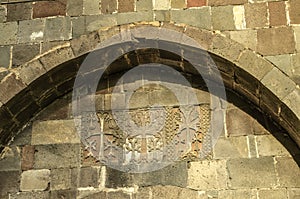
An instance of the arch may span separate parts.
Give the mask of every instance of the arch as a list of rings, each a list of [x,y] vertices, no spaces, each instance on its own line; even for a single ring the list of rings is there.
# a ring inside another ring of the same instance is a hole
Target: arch
[[[88,52],[94,50],[95,46],[102,43],[105,39],[110,37],[124,30],[130,32],[133,28],[146,26],[157,27],[157,32],[162,30],[160,27],[175,30],[192,38],[198,42],[204,49],[208,51],[216,63],[220,71],[226,86],[231,89],[244,96],[262,111],[266,113],[282,126],[286,130],[296,143],[300,147],[300,130],[299,89],[293,81],[274,65],[255,52],[242,46],[241,44],[229,39],[222,35],[211,31],[203,30],[189,26],[179,26],[167,23],[158,27],[155,23],[145,24],[141,23],[113,27],[88,34],[72,40],[61,46],[45,53],[24,64],[19,68],[13,70],[4,78],[0,84],[0,89],[6,91],[0,94],[0,117],[1,121],[0,128],[0,134],[1,148],[5,147],[16,134],[19,130],[23,128],[31,118],[58,97],[68,92],[72,89],[74,81],[77,71]],[[156,39],[168,41],[176,43],[181,43],[180,38],[165,37],[165,34],[156,34]],[[149,39],[154,39],[153,34],[149,34]],[[119,37],[116,42],[121,42],[123,38]],[[134,37],[138,37],[138,33],[132,33]],[[143,57],[142,53],[135,56]]]

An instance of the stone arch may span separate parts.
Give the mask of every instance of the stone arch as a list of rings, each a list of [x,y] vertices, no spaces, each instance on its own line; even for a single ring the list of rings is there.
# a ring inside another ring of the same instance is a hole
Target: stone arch
[[[95,46],[111,36],[118,33],[123,30],[129,31],[135,27],[150,26],[158,27],[156,23],[144,24],[140,23],[113,27],[88,34],[72,40],[65,45],[47,52],[35,58],[7,75],[0,84],[1,90],[5,90],[5,93],[1,93],[0,100],[1,104],[0,115],[2,122],[0,127],[1,137],[0,136],[2,150],[21,128],[37,113],[49,104],[59,96],[63,95],[72,89],[77,70],[88,52],[94,50]],[[204,50],[207,50],[216,62],[227,87],[244,96],[262,111],[268,114],[284,128],[300,147],[300,136],[298,132],[300,128],[300,117],[299,108],[297,102],[299,98],[299,91],[295,83],[274,65],[267,61],[261,56],[253,51],[244,47],[240,44],[217,33],[188,26],[181,26],[165,23],[161,27],[175,30],[196,40],[202,46]],[[165,38],[163,37],[159,39],[178,43],[178,38]]]

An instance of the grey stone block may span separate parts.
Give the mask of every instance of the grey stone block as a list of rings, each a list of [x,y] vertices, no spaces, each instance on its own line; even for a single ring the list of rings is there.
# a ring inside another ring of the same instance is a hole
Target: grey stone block
[[[34,199],[32,198],[39,199],[48,199],[49,197],[49,192],[20,192],[16,193],[10,194],[10,199]]]
[[[19,24],[18,37],[18,41],[19,43],[23,43],[36,42],[43,41],[44,36],[45,20],[46,19],[33,19],[35,20],[30,20],[20,21]]]
[[[93,16],[87,16],[86,19],[85,23],[86,21],[85,27],[86,25],[86,30],[87,32],[91,32],[100,29],[102,27],[108,27],[112,26],[117,25],[117,22],[116,15],[95,15]]]
[[[8,198],[8,193],[11,192],[17,192],[19,191],[20,181],[20,171],[0,171],[0,191],[0,197],[5,199]]]
[[[117,23],[118,25],[127,24],[135,22],[149,21],[153,21],[154,16],[152,11],[141,11],[139,12],[118,13],[117,16]]]
[[[5,6],[3,5],[1,5],[0,8],[0,23],[7,21],[6,20],[6,13],[7,11]]]
[[[213,152],[214,150],[214,157],[215,159],[234,158],[247,158],[248,156],[247,139],[245,136],[241,136],[239,137],[223,138],[219,138],[219,139],[214,147]]]
[[[299,187],[300,185],[300,172],[299,167],[295,161],[290,157],[279,157],[277,158],[276,159],[277,163],[276,164],[276,169],[278,173],[280,187]]]
[[[0,37],[0,45],[14,44],[17,43],[17,36],[18,26],[17,22],[8,22],[6,23],[0,23],[0,35],[6,35]]]
[[[80,169],[80,176],[79,183],[79,187],[99,187],[98,183],[99,177],[99,169],[94,167],[84,167]]]
[[[10,66],[10,58],[11,50],[11,46],[0,46],[0,67],[9,68]]]
[[[71,177],[71,169],[53,169],[51,170],[50,179],[51,179],[50,184],[50,189],[53,190],[69,189],[72,188]]]
[[[21,45],[17,45],[13,46],[12,66],[13,67],[17,67],[31,60],[36,56],[39,54],[40,50],[40,45],[38,44],[29,45],[25,44],[19,44]]]
[[[70,17],[57,17],[55,18],[50,18],[46,19],[45,29],[45,33],[44,37],[45,41],[65,40],[67,40],[71,39],[72,35],[71,21]]]
[[[78,16],[82,15],[83,11],[83,0],[67,0],[67,15],[70,16]]]

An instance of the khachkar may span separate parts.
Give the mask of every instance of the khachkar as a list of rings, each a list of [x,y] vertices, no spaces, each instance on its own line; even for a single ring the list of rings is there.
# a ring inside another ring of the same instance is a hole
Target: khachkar
[[[168,165],[177,160],[203,158],[212,151],[211,146],[209,133],[210,117],[211,113],[209,104],[203,104],[201,105],[169,106],[162,106],[154,108],[142,108],[126,110],[110,111],[86,112],[82,113],[78,121],[80,121],[77,127],[81,133],[81,137],[89,153],[88,155],[94,157],[106,165],[127,172],[153,171]],[[127,114],[131,117],[128,120]],[[118,113],[118,117],[113,116]]]

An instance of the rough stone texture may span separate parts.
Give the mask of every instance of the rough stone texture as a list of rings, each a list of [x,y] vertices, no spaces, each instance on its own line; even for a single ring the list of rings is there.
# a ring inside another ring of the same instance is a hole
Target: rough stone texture
[[[27,145],[22,148],[22,158],[21,167],[23,171],[24,171],[28,170],[33,169],[34,161],[34,154],[35,150],[34,146],[31,146]]]
[[[5,92],[0,92],[0,100],[2,103],[6,103],[7,102],[14,96],[23,89],[25,88],[25,84],[18,79],[17,79],[15,74],[10,74],[9,76],[5,77],[5,79],[1,81],[0,86],[0,90],[7,91]]]
[[[281,55],[271,56],[264,57],[275,65],[286,74],[289,76],[292,76],[293,72],[292,61],[292,56],[289,54],[285,55]]]
[[[218,198],[223,199],[236,199],[240,198],[251,199],[256,199],[256,193],[253,193],[251,190],[247,189],[243,189],[239,190],[225,190],[219,191],[219,193]]]
[[[211,9],[212,15],[212,21],[213,29],[218,30],[233,30],[235,29],[235,25],[233,11],[233,6],[220,6],[218,7],[212,7],[212,11]],[[224,20],[225,19],[227,20]]]
[[[220,188],[225,188],[227,187],[228,179],[228,175],[226,169],[226,161],[222,160],[216,161],[210,161],[204,160],[206,161],[196,162],[190,162],[191,166],[188,170],[188,187],[192,189],[199,190],[213,189]]]
[[[10,62],[11,46],[0,46],[0,67],[7,68],[11,67],[10,66]]]
[[[300,171],[298,166],[293,160],[291,157],[280,157],[276,158],[276,170],[278,174],[280,187],[299,187],[300,185],[300,180],[299,182],[300,175]]]
[[[121,12],[133,12],[135,8],[135,0],[118,0],[118,10],[119,14]]]
[[[258,42],[257,51],[263,55],[272,55],[285,54],[294,53],[295,51],[295,44],[294,35],[292,29],[288,27],[284,27],[280,28],[277,28],[259,29],[257,35],[258,33]]]
[[[86,28],[87,32],[91,32],[100,29],[102,27],[110,27],[108,26],[116,25],[118,20],[115,15],[100,15],[98,16],[87,16],[86,19]],[[140,16],[138,15],[136,15],[136,16],[138,20]],[[124,14],[128,14],[126,13],[121,13]]]
[[[17,22],[10,22],[6,23],[0,23],[0,35],[7,35],[4,37],[0,37],[0,45],[13,44],[17,43],[17,36],[18,26]]]
[[[253,4],[245,4],[245,8],[246,26],[248,28],[265,27],[268,25],[268,21],[267,16],[268,16],[267,11],[267,4],[265,3],[255,3]]]
[[[227,164],[228,172],[229,172],[230,186],[232,188],[255,188],[272,187],[276,185],[277,181],[275,172],[274,161],[272,157],[261,157],[263,158],[241,159],[232,159],[228,160]]]
[[[295,189],[288,190],[288,195],[289,199],[296,199],[300,198],[300,189],[299,188],[295,188]]]
[[[300,2],[296,0],[290,0],[289,3],[289,9],[290,19],[292,24],[299,24],[300,22],[300,12],[299,14],[300,6]]]
[[[179,24],[181,23],[186,24],[197,27],[207,29],[211,29],[211,20],[210,11],[208,7],[202,7],[204,8],[197,9],[177,10],[171,10],[171,21],[172,21]],[[185,17],[188,16],[190,17]]]
[[[18,41],[19,43],[38,42],[43,40],[44,36],[45,19],[36,19],[34,20],[30,20],[20,21],[19,24],[18,37]]]
[[[242,31],[230,31],[230,38],[244,45],[244,46],[249,48],[253,50],[256,50],[257,44],[257,31],[255,30],[244,30]]]
[[[171,5],[171,1],[169,0],[161,0],[159,1],[153,1],[153,9],[156,10],[166,10],[170,9]]]
[[[51,170],[50,179],[51,179],[50,184],[50,189],[53,190],[63,190],[72,188],[71,175],[72,174],[70,169],[53,169]]]
[[[34,199],[32,198],[37,199],[48,199],[49,197],[49,192],[20,192],[16,193],[10,194],[10,199]]]
[[[18,171],[0,171],[0,179],[1,177],[0,185],[1,189],[0,190],[0,197],[6,199],[6,198],[8,199],[7,194],[9,192],[15,192],[19,191],[20,181],[20,172]],[[7,197],[4,197],[5,196]]]
[[[270,25],[273,26],[286,25],[287,23],[286,12],[285,8],[286,9],[285,1],[281,1],[283,2],[269,2],[268,5],[270,16]]]
[[[240,137],[220,138],[219,139],[214,147],[214,158],[216,159],[235,158],[246,158],[248,157],[247,138],[248,137],[242,136]]]
[[[45,73],[46,71],[42,65],[39,60],[35,60],[37,61],[30,62],[24,65],[23,65],[17,69],[20,77],[23,81],[25,83],[28,85],[34,81],[36,79]]]
[[[270,199],[268,198],[277,199],[281,199],[286,198],[287,194],[285,189],[280,189],[278,190],[259,190],[258,193],[259,199]]]
[[[46,19],[45,28],[45,32],[44,39],[47,41],[62,40],[66,40],[70,39],[72,35],[71,29],[71,21],[69,17],[59,17],[55,18],[50,18]]]
[[[31,19],[32,9],[32,4],[31,2],[29,3],[24,3],[8,4],[7,7],[7,21],[19,21],[24,20]]]
[[[197,7],[206,6],[207,4],[207,0],[187,0],[187,7]]]
[[[99,175],[98,168],[84,167],[80,169],[79,187],[99,187],[98,183],[99,177]]]
[[[65,16],[66,14],[66,0],[62,0],[58,1],[45,1],[35,2],[33,5],[33,18],[40,18],[54,16]]]
[[[152,187],[152,197],[155,198],[161,199],[165,198],[176,199],[176,198],[181,199],[185,198],[202,199],[206,198],[208,197],[204,195],[206,194],[200,194],[196,191],[194,190],[186,189],[170,186],[156,186]]]
[[[300,52],[300,27],[296,26],[293,27],[293,28],[295,36],[296,44],[297,53],[298,52]]]
[[[68,16],[78,16],[82,14],[83,12],[83,0],[67,0],[67,2],[66,11]]]
[[[289,155],[289,153],[276,139],[276,138],[271,135],[263,135],[261,136],[257,136],[256,138],[258,150],[258,154],[261,156],[276,156],[274,155],[281,156],[285,156]]]
[[[250,133],[249,129],[251,129],[251,125],[252,125],[250,116],[246,113],[238,109],[229,109],[231,110],[227,110],[226,124],[227,130],[229,136],[239,136],[246,135]]]
[[[171,7],[174,8],[180,9],[181,8],[186,8],[187,7],[186,2],[185,0],[171,0]]]
[[[16,171],[20,170],[21,166],[20,161],[20,150],[19,148],[15,146],[16,147],[6,148],[4,153],[0,158],[0,171]]]
[[[59,190],[57,191],[51,191],[50,194],[50,199],[70,198],[76,198],[76,190]]]
[[[72,48],[75,55],[76,56],[84,54],[96,48],[99,43],[100,43],[100,39],[98,34],[97,33],[93,34],[93,33],[86,36],[84,35],[77,39],[71,41],[71,48]]]
[[[12,68],[13,67],[17,67],[29,61],[39,54],[40,50],[40,45],[36,44],[31,45],[23,44],[19,44],[21,45],[17,45],[13,46]]]
[[[35,159],[34,168],[69,168],[77,167],[79,163],[79,155],[80,148],[78,144],[59,144],[57,145],[40,145],[35,147],[36,150],[35,155]],[[45,159],[46,157],[47,161],[45,163]]]
[[[116,11],[117,11],[117,0],[101,0],[101,13],[106,14],[110,14]]]
[[[76,131],[74,120],[61,120],[55,121],[38,121],[33,123],[32,132],[32,145],[54,144],[67,143],[80,143],[80,139],[77,130]]]
[[[93,15],[100,14],[101,10],[100,12],[100,4],[101,0],[83,0],[83,14],[86,15]]]
[[[299,104],[298,101],[300,98],[300,89],[296,89],[291,93],[283,100],[286,105],[299,117],[300,115],[300,108],[298,104]]]
[[[244,4],[248,2],[247,0],[226,0],[228,1],[224,0],[208,0],[208,4],[209,6],[213,6],[228,5],[235,5]]]
[[[0,23],[1,23],[6,21],[6,17],[7,13],[6,15],[7,12],[6,7],[2,5],[0,5]]]
[[[107,199],[129,199],[131,198],[130,195],[121,191],[118,191],[114,192],[108,192],[107,195]]]
[[[279,69],[275,68],[274,67],[262,80],[262,84],[266,86],[269,89],[280,99],[282,99],[290,93],[296,88],[296,85],[292,80],[282,73]]]
[[[20,190],[23,191],[42,191],[46,190],[50,181],[50,170],[46,169],[41,169],[43,170],[32,170],[24,171],[21,176],[21,181]]]
[[[139,11],[145,11],[152,10],[153,8],[152,0],[137,0],[136,3],[136,10]]]

